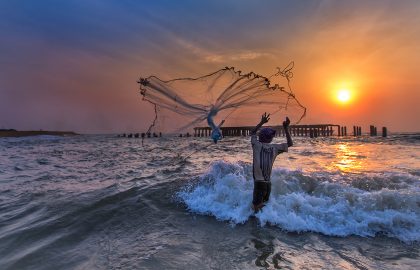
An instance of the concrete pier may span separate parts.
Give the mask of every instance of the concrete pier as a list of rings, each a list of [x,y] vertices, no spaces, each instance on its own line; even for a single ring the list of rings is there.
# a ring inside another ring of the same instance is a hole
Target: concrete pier
[[[336,135],[341,136],[342,133],[345,136],[347,132],[345,126],[342,132],[340,125],[330,124],[319,124],[315,125],[290,125],[289,130],[292,136],[297,137],[316,137],[320,136],[325,137],[332,136]],[[240,127],[221,127],[222,134],[226,137],[235,136],[250,136],[251,132],[256,126],[242,126]],[[210,136],[211,131],[211,127],[195,127],[193,137],[205,137]],[[283,126],[269,126],[276,130],[276,137],[285,136]]]
[[[382,137],[387,137],[387,127],[383,127],[382,130]]]

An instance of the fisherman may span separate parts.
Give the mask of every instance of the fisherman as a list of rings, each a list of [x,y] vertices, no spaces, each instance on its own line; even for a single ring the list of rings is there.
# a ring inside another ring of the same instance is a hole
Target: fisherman
[[[285,152],[288,152],[288,147],[294,146],[288,129],[290,122],[288,116],[283,123],[283,127],[286,135],[287,143],[275,144],[271,143],[276,131],[271,128],[264,128],[260,130],[259,135],[257,140],[257,132],[262,126],[270,120],[270,114],[264,113],[259,124],[251,131],[251,141],[253,152],[253,175],[254,181],[253,202],[253,210],[257,212],[262,209],[269,198],[271,190],[271,173],[273,164],[278,154]]]
[[[209,113],[207,117],[207,122],[210,128],[212,129],[211,133],[211,137],[214,143],[216,144],[218,141],[218,140],[222,139],[222,133],[220,129],[220,127],[224,124],[225,120],[222,120],[220,124],[217,126],[214,124],[213,117],[217,115],[217,110],[213,108],[212,108]]]

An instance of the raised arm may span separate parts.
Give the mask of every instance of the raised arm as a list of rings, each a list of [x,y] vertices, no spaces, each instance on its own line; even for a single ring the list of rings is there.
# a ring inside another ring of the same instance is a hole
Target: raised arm
[[[289,129],[290,121],[288,117],[286,117],[286,119],[283,123],[283,125],[287,141],[288,147],[289,147],[293,146],[293,142],[290,135]]]
[[[269,121],[270,114],[267,115],[266,111],[261,117],[261,120],[259,124],[251,131],[251,135],[255,135],[257,132],[261,127],[261,126]]]

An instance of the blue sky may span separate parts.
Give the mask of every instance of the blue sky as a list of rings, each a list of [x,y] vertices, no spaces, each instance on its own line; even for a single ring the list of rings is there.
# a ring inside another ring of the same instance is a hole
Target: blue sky
[[[255,71],[264,75],[271,74],[275,67],[285,65],[294,59],[296,66],[294,84],[297,94],[308,108],[307,122],[334,122],[339,124],[386,125],[397,130],[420,130],[419,122],[411,115],[419,115],[420,111],[414,104],[419,100],[420,84],[415,76],[419,63],[420,9],[420,4],[416,1],[228,1],[4,1],[0,2],[0,108],[0,127],[23,129],[60,129],[94,133],[144,130],[152,117],[151,110],[140,99],[136,82],[139,77],[154,74],[166,78],[199,76],[226,66],[234,66],[245,71]],[[339,80],[352,81],[358,87],[359,104],[351,109],[335,108],[329,100],[319,98],[330,94],[332,85]],[[401,95],[395,92],[397,88],[407,94]]]

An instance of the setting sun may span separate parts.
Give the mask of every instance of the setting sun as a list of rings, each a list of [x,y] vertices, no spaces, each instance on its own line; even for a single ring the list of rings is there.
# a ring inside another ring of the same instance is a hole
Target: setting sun
[[[341,102],[342,103],[346,103],[350,100],[351,96],[350,91],[346,89],[342,89],[338,91],[337,96],[337,100]]]

